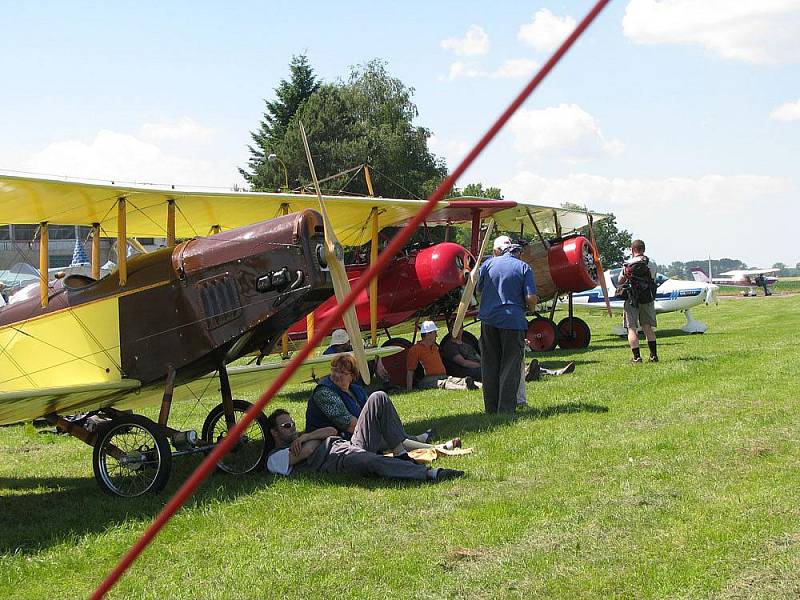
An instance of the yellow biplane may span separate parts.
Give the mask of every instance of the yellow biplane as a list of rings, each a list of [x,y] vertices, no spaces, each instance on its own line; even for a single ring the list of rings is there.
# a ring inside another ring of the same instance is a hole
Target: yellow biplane
[[[316,196],[287,193],[218,192],[137,187],[0,175],[0,224],[40,223],[40,282],[18,292],[0,312],[0,425],[43,417],[94,447],[93,464],[96,478],[103,491],[128,497],[158,491],[167,482],[173,454],[203,452],[221,439],[249,405],[232,397],[231,384],[261,386],[284,366],[281,360],[229,367],[231,362],[250,353],[269,354],[290,325],[311,311],[332,295],[331,257],[325,240],[334,230],[342,244],[356,246],[372,241],[372,260],[377,256],[377,230],[409,222],[423,202],[412,200],[332,196],[323,198],[331,216],[327,227]],[[585,222],[585,213],[513,202],[462,199],[441,203],[429,221],[433,224],[470,224],[475,246],[481,221],[491,214],[507,229],[519,229],[526,221],[550,233]],[[72,275],[48,282],[48,227],[52,225],[90,225],[92,276]],[[211,385],[219,387],[223,402],[209,413],[200,436],[192,431],[178,431],[168,426],[171,401],[198,397]],[[219,468],[234,473],[248,472],[263,464],[266,427],[264,418],[256,421],[236,450],[227,456]],[[118,268],[100,279],[100,237],[118,238]],[[128,259],[125,247],[127,238],[154,237],[165,238],[167,247]],[[123,410],[160,402],[161,408],[157,422]],[[330,356],[309,360],[303,369],[306,374],[331,360]],[[76,423],[63,417],[78,412],[91,413],[89,419]],[[371,355],[386,355],[397,348],[371,349]],[[379,297],[374,285],[369,294],[371,305]]]

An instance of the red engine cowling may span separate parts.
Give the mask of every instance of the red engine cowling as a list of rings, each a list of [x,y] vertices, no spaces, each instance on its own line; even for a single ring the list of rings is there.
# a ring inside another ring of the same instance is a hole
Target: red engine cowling
[[[558,290],[565,292],[578,292],[594,288],[598,285],[597,270],[594,260],[590,242],[584,236],[576,236],[551,246],[548,253],[548,261],[551,277]]]
[[[523,247],[521,258],[533,268],[539,300],[548,300],[561,293],[585,291],[598,285],[596,266],[593,259],[592,248],[589,241],[584,236],[577,236],[553,243],[547,250],[542,244],[535,241]]]

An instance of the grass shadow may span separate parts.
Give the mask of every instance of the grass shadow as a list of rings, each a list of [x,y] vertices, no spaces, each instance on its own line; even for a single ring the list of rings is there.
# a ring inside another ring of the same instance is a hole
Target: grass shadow
[[[92,477],[0,477],[0,491],[7,492],[0,496],[0,555],[16,552],[33,554],[42,550],[88,534],[99,534],[108,529],[133,520],[151,521],[194,469],[199,461],[186,460],[175,464],[167,487],[157,495],[147,494],[138,498],[119,498],[106,495],[100,490]],[[186,505],[192,506],[201,505],[209,501],[231,501],[262,488],[268,482],[262,472],[236,477],[216,473],[203,483]],[[54,507],[64,507],[55,518]],[[44,520],[43,515],[52,515]],[[25,491],[18,494],[14,491]]]
[[[438,431],[438,440],[444,440],[470,433],[479,433],[490,432],[522,420],[534,420],[545,419],[564,414],[587,413],[607,413],[610,409],[604,405],[580,402],[568,402],[540,407],[534,406],[525,407],[509,414],[487,414],[483,412],[461,413],[442,416],[436,418],[405,422],[406,431],[423,431],[432,427]]]

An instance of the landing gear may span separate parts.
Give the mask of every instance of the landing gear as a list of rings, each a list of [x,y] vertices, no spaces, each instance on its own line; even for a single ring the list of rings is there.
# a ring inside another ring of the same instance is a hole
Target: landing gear
[[[553,320],[542,317],[537,317],[529,322],[526,338],[531,349],[537,352],[544,352],[551,351],[555,348],[558,341],[558,330]]]
[[[709,328],[705,323],[695,320],[692,315],[688,309],[684,312],[686,319],[686,324],[681,328],[684,332],[693,334],[697,333],[702,334]]]
[[[575,349],[588,347],[591,339],[591,332],[587,323],[581,319],[576,317],[566,317],[559,322],[557,327],[558,331],[558,345],[564,349]]]
[[[240,439],[230,452],[223,457],[217,465],[221,471],[232,474],[243,474],[248,473],[258,468],[265,468],[267,451],[267,440],[270,435],[266,417],[260,413],[243,433]],[[207,443],[216,444],[225,438],[229,430],[236,422],[240,421],[242,417],[252,405],[248,402],[240,400],[232,400],[233,416],[232,423],[227,422],[224,404],[220,404],[210,411],[204,423],[202,430],[202,437]]]
[[[94,474],[100,488],[108,494],[123,497],[137,497],[149,492],[156,493],[163,489],[169,477],[172,461],[172,456],[169,443],[162,427],[147,418],[133,414],[119,414],[101,428],[94,446],[93,457]]]

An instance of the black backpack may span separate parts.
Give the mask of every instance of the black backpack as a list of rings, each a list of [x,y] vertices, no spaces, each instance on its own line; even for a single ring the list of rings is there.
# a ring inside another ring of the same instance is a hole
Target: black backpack
[[[628,290],[628,296],[633,306],[650,303],[655,300],[657,286],[651,275],[649,267],[649,259],[644,255],[642,260],[632,263],[625,267],[626,273],[630,286]]]

